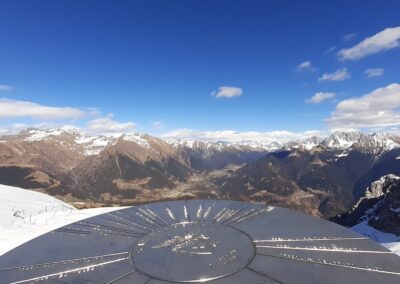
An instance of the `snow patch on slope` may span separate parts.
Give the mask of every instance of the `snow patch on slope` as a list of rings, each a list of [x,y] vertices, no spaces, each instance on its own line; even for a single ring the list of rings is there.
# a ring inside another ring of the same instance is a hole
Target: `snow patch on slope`
[[[382,232],[368,225],[367,221],[358,224],[350,228],[357,232],[379,243],[400,256],[400,236],[397,236],[393,234],[387,233]]]
[[[149,149],[150,148],[150,144],[148,140],[149,139],[146,139],[145,135],[137,133],[130,133],[122,135],[122,139],[126,141],[133,142],[137,144],[142,147]]]

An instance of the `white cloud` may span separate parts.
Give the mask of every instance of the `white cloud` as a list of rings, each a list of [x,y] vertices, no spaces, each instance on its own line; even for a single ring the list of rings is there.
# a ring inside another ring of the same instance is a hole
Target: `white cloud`
[[[351,33],[349,34],[345,34],[347,35],[343,36],[343,41],[348,41],[356,37],[357,35],[357,33]]]
[[[313,66],[311,61],[306,61],[304,62],[303,62],[297,66],[297,69],[300,71],[312,71],[312,72],[317,70],[317,68]]]
[[[369,78],[374,77],[378,77],[384,75],[384,69],[382,68],[369,68],[371,69],[366,69],[364,72],[365,75]]]
[[[326,100],[328,100],[333,98],[337,95],[335,93],[325,92],[317,92],[310,98],[305,101],[308,103],[318,104]]]
[[[153,128],[160,129],[164,127],[164,125],[163,121],[155,120],[157,121],[151,121],[151,124]]]
[[[105,117],[101,117],[90,121],[87,124],[87,128],[90,132],[103,133],[101,134],[114,133],[122,133],[132,131],[136,126],[137,125],[133,122],[119,122],[115,120],[113,120],[113,114],[109,114],[109,115]]]
[[[30,125],[21,123],[15,123],[10,126],[5,127],[1,128],[0,129],[0,135],[4,135],[15,134],[26,128],[30,127]]]
[[[212,92],[212,94],[211,95],[216,97],[219,98],[231,98],[241,96],[243,95],[243,90],[242,88],[226,86],[222,86],[216,91]]]
[[[382,88],[379,88],[370,93],[360,97],[344,100],[338,103],[331,115],[326,121],[331,128],[380,128],[396,126],[400,125],[400,114],[399,110],[400,106],[400,84],[394,83]]]
[[[12,86],[6,85],[0,85],[0,92],[10,91],[14,88]]]
[[[179,129],[163,134],[162,138],[169,140],[192,140],[208,142],[216,142],[221,141],[233,143],[244,143],[248,142],[259,143],[285,142],[295,140],[303,139],[322,134],[322,132],[315,130],[306,131],[302,132],[278,131],[263,132],[251,131],[242,132],[230,130],[210,131],[202,131],[190,129]]]
[[[355,60],[360,59],[369,55],[381,52],[387,50],[395,48],[400,46],[400,27],[394,27],[392,28],[388,28],[370,37],[366,38],[362,41],[356,45],[350,48],[340,50],[337,55],[343,60]]]
[[[337,69],[334,73],[325,73],[317,80],[322,81],[342,81],[351,77],[351,75],[347,70],[347,68]]]
[[[5,98],[0,98],[0,118],[7,118],[28,117],[34,119],[56,120],[59,119],[76,119],[81,117],[85,115],[85,112],[77,108],[61,107],[54,107],[41,105],[33,102],[12,100]]]

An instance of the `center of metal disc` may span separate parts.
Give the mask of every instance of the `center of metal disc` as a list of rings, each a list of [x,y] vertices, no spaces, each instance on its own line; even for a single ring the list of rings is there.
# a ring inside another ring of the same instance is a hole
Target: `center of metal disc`
[[[233,228],[219,224],[207,223],[178,223],[147,235],[138,241],[132,249],[130,255],[132,263],[137,270],[151,277],[156,279],[174,282],[202,282],[223,277],[234,273],[246,267],[253,258],[255,253],[254,245],[250,237],[246,234]]]

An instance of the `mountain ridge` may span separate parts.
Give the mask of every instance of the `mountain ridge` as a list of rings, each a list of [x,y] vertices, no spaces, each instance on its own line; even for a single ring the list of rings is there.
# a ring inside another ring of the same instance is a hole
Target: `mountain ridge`
[[[125,205],[167,198],[229,198],[276,204],[300,210],[318,216],[331,217],[347,210],[361,197],[370,181],[393,171],[400,174],[400,137],[390,133],[335,132],[327,137],[312,137],[301,140],[263,144],[246,141],[242,143],[164,139],[141,133],[123,133],[108,135],[91,135],[75,127],[66,126],[61,128],[47,129],[28,128],[16,134],[0,136],[0,183],[34,189],[58,196],[69,202],[92,202],[96,204],[120,204]]]

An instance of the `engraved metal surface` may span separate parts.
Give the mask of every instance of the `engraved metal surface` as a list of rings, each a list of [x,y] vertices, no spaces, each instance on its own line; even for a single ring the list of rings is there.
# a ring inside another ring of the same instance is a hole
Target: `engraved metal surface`
[[[24,244],[0,257],[0,283],[190,283],[353,283],[400,283],[400,258],[378,244],[356,233],[335,224],[286,209],[236,201],[194,200],[165,202],[132,207],[97,216],[62,227]]]

